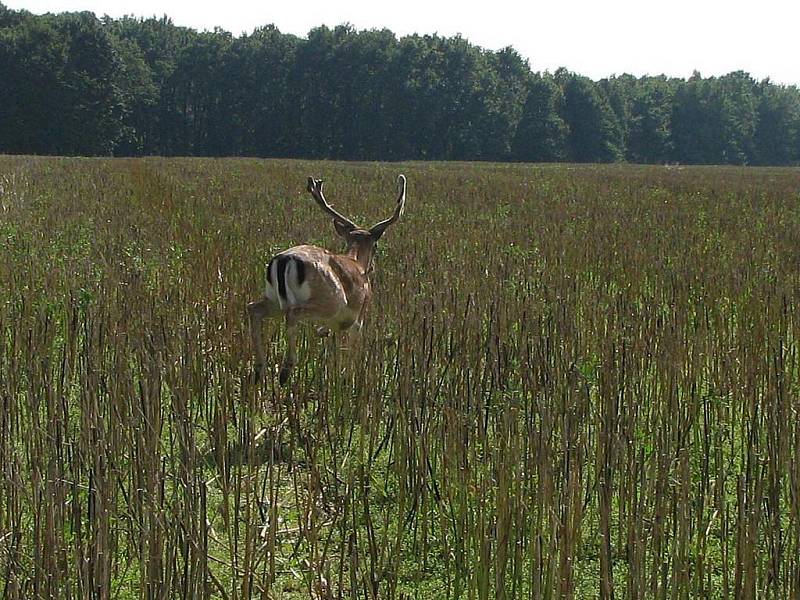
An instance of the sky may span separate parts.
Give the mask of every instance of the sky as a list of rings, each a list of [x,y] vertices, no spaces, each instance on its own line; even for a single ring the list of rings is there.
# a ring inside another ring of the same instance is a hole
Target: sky
[[[7,7],[36,13],[88,10],[101,15],[169,16],[176,24],[202,30],[220,27],[237,35],[267,24],[275,24],[282,32],[305,36],[313,26],[349,23],[358,29],[388,28],[400,36],[410,34],[462,35],[472,43],[493,50],[512,45],[537,72],[562,67],[594,79],[625,73],[688,77],[697,69],[704,77],[720,75],[736,70],[746,70],[759,80],[768,77],[775,83],[800,85],[800,33],[800,0],[762,0],[755,2],[735,0],[610,0],[604,2],[587,0],[471,1],[406,0],[392,3],[373,0],[281,0],[206,2],[199,0],[1,0]]]

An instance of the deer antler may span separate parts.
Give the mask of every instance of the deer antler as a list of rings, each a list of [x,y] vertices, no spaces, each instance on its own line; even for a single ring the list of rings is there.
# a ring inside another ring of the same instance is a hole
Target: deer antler
[[[387,227],[397,221],[402,214],[404,210],[406,195],[406,177],[401,173],[398,177],[399,193],[394,213],[391,217],[376,224],[369,230],[372,235],[377,238],[383,234]]]
[[[358,229],[357,225],[336,211],[332,207],[325,199],[322,191],[323,181],[309,177],[308,180],[307,190],[312,196],[316,203],[330,216],[337,221],[349,228],[354,229]]]

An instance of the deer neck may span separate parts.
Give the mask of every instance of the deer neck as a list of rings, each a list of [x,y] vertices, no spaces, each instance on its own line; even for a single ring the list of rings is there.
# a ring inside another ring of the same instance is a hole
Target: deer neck
[[[358,264],[361,269],[363,274],[368,277],[372,270],[371,253],[367,250],[361,249],[357,246],[347,249],[346,256],[347,256]]]

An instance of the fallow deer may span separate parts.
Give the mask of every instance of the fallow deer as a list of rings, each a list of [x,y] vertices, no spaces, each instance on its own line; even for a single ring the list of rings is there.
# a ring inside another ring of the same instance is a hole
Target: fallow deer
[[[259,380],[265,360],[261,336],[262,319],[281,316],[285,317],[287,349],[279,373],[279,384],[285,384],[296,362],[296,325],[303,320],[317,321],[334,330],[344,331],[354,326],[360,332],[372,295],[370,276],[373,270],[376,245],[387,228],[398,220],[404,211],[406,192],[406,178],[402,174],[398,176],[399,194],[393,215],[368,229],[361,229],[354,222],[337,212],[324,198],[322,180],[309,178],[307,189],[316,203],[332,218],[336,232],[346,242],[346,250],[342,255],[314,245],[295,246],[276,255],[269,263],[266,270],[266,289],[263,298],[247,305],[251,340],[256,355],[255,378]]]

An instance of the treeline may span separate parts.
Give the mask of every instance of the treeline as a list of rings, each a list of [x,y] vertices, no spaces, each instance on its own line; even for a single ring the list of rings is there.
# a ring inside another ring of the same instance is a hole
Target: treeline
[[[314,28],[305,40],[267,26],[236,38],[226,31],[201,32],[174,25],[169,19],[99,18],[88,12],[38,16],[0,6],[0,152],[72,155],[232,155],[391,160],[405,159],[608,162],[622,160],[640,163],[793,164],[800,162],[800,90],[754,79],[743,71],[706,79],[697,74],[688,79],[618,76],[596,82],[561,68],[554,73],[537,73],[511,48],[487,52],[462,38],[412,35],[399,39],[389,30],[356,31],[348,26]]]

